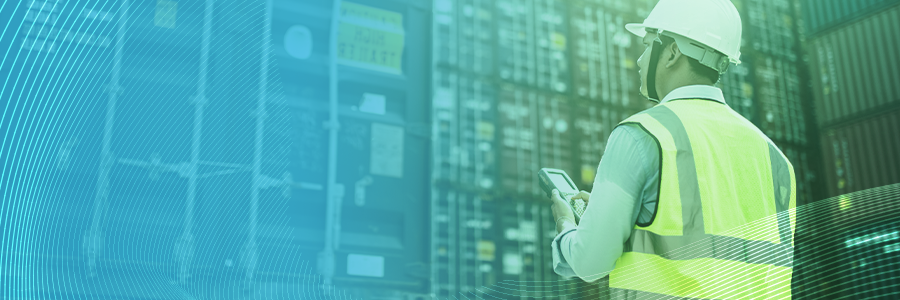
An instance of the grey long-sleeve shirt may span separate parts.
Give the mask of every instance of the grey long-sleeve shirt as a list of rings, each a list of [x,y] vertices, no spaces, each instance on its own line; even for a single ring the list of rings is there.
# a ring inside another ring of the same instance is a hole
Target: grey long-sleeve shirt
[[[643,224],[652,221],[659,189],[659,152],[657,142],[641,128],[634,125],[618,126],[611,134],[604,155],[599,164],[591,193],[590,202],[576,229],[560,233],[551,243],[554,271],[565,278],[577,276],[587,281],[595,281],[607,275],[614,269],[616,261],[623,251],[624,244],[630,236],[633,228],[638,222]],[[667,95],[661,103],[677,99],[707,99],[725,103],[724,97],[721,90],[712,86],[695,85],[678,88]]]

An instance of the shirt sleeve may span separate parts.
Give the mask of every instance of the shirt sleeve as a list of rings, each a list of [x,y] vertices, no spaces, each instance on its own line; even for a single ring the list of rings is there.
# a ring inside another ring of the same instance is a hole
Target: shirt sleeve
[[[639,216],[647,213],[642,203],[651,178],[657,175],[659,152],[654,140],[644,130],[632,125],[618,126],[611,134],[604,156],[599,164],[593,187],[590,203],[576,229],[560,233],[551,243],[554,272],[563,277],[579,277],[588,282],[593,282],[606,276],[614,269],[616,260],[622,255],[624,243],[628,239]]]

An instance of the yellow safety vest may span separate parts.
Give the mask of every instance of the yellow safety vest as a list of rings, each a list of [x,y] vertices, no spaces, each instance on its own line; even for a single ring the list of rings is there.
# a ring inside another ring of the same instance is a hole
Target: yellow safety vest
[[[669,101],[628,118],[618,125],[635,124],[656,139],[659,145],[661,170],[658,203],[651,223],[636,225],[610,277],[610,294],[613,299],[779,299],[790,298],[793,256],[793,235],[795,224],[795,180],[792,166],[780,150],[755,126],[726,105],[715,101],[699,99],[684,99]]]

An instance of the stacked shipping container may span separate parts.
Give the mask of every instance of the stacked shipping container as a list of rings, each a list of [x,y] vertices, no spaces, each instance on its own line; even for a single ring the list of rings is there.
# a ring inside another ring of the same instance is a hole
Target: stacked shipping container
[[[900,182],[900,158],[896,157],[900,150],[900,111],[894,111],[869,116],[866,120],[842,126],[824,129],[823,136],[821,140],[824,154],[824,165],[826,177],[828,183],[827,188],[828,193],[835,196],[861,190]]]
[[[900,51],[900,47],[897,43],[900,33],[897,29],[900,25],[900,9],[896,6],[859,21],[834,30],[820,34],[809,40],[808,49],[810,59],[814,66],[814,94],[817,101],[817,112],[819,125],[825,127],[839,123],[864,119],[866,115],[883,110],[886,107],[895,107],[899,101],[897,95],[900,90],[896,83],[900,80],[900,73],[895,66],[900,63],[894,54]]]
[[[495,269],[497,264],[496,203],[487,191],[500,184],[497,180],[498,150],[496,124],[503,116],[497,109],[496,99],[499,92],[489,79],[495,70],[494,53],[494,18],[492,2],[478,0],[434,1],[432,96],[432,141],[431,242],[431,294],[442,300],[463,294],[481,297],[484,292],[479,288],[496,283]]]
[[[570,283],[559,283],[559,278],[550,269],[549,242],[555,235],[555,228],[550,219],[549,212],[538,189],[536,173],[540,167],[558,167],[577,177],[574,146],[569,144],[576,132],[572,119],[570,56],[570,43],[585,43],[583,39],[569,38],[570,27],[567,2],[559,1],[535,0],[523,3],[519,1],[478,2],[456,1],[435,1],[435,78],[462,77],[485,75],[462,62],[461,57],[486,44],[462,36],[463,28],[477,26],[481,36],[496,36],[497,44],[492,46],[496,54],[496,73],[485,79],[498,88],[495,98],[481,98],[479,105],[496,107],[497,117],[496,130],[499,177],[496,185],[471,185],[463,176],[450,180],[455,189],[489,190],[496,195],[497,231],[502,236],[497,240],[482,239],[478,254],[496,251],[496,255],[482,255],[495,263],[465,262],[457,258],[454,269],[441,269],[432,289],[439,298],[452,296],[456,293],[491,293],[485,289],[498,280],[513,280],[519,284],[495,286],[511,294],[526,298],[542,295],[577,295]],[[458,93],[435,89],[435,112],[445,103],[466,99]],[[623,71],[608,63],[604,57],[595,59],[597,64],[607,69],[607,80],[619,80]],[[448,279],[465,270],[478,270],[486,275],[470,280]],[[457,227],[474,220],[465,220],[458,212],[451,224],[432,224],[442,228]],[[455,147],[434,145],[436,155],[453,155],[453,151],[466,152],[462,148],[441,153],[436,152]],[[437,249],[436,260],[448,260],[451,255]],[[435,119],[436,131],[451,124]],[[601,99],[598,95],[592,107],[598,112]],[[447,117],[463,123],[469,122],[445,112]],[[435,167],[448,159],[435,157]],[[472,22],[468,15],[477,16],[478,23]],[[479,70],[490,70],[495,66],[483,66]],[[465,243],[462,236],[457,236],[458,243]],[[625,113],[616,113],[615,117],[623,117]],[[630,102],[634,97],[629,96],[624,103]],[[444,172],[435,168],[434,173]]]
[[[591,1],[573,2],[570,6],[570,24],[572,35],[573,53],[572,68],[574,87],[574,96],[592,102],[600,106],[636,110],[646,108],[648,101],[639,94],[638,90],[640,82],[637,76],[638,69],[636,61],[644,49],[624,27],[624,23],[639,22],[645,17],[639,11],[648,11],[648,1],[635,1],[631,3],[595,0]]]
[[[532,176],[540,167],[538,143],[538,114],[536,110],[536,95],[533,91],[518,89],[511,85],[503,85],[498,106],[502,116],[500,124],[501,128],[501,143],[500,152],[502,169],[500,181],[504,190],[514,194],[532,198],[539,193],[536,176]]]
[[[570,82],[568,40],[568,26],[565,2],[556,0],[534,0],[534,24],[535,28],[533,36],[528,37],[534,41],[535,56],[534,61],[536,73],[536,87],[543,90],[559,93],[568,93]],[[513,3],[521,3],[520,0]]]
[[[431,7],[418,1],[345,1],[341,11],[356,18],[337,20],[343,32],[356,30],[363,39],[340,39],[339,48],[363,47],[387,31],[400,40],[384,47],[401,63],[386,65],[342,52],[337,74],[329,73],[332,1],[263,1],[252,3],[162,0],[103,3],[95,1],[28,1],[14,15],[26,25],[21,34],[23,56],[59,56],[48,61],[86,62],[83,70],[58,70],[64,77],[82,79],[90,85],[65,85],[85,92],[65,100],[90,106],[89,123],[62,143],[56,176],[68,178],[53,201],[59,208],[52,220],[73,230],[50,239],[66,246],[38,254],[48,256],[46,274],[65,274],[58,286],[42,286],[33,291],[44,295],[89,296],[128,299],[167,298],[160,293],[176,284],[194,296],[219,299],[274,298],[301,293],[313,297],[321,296],[333,287],[312,284],[317,263],[326,282],[366,289],[355,296],[369,298],[381,294],[414,294],[425,289],[427,250],[425,225],[428,193],[427,158],[451,156],[428,154],[427,105],[428,52],[419,42],[429,39],[426,13]],[[467,184],[489,187],[497,169],[491,169],[494,109],[483,98],[492,96],[492,87],[466,77],[435,78],[466,99],[453,111],[452,129],[447,129],[461,158],[445,163],[457,168],[441,173]],[[446,196],[455,206],[452,216],[467,219],[494,219],[490,205],[477,191]],[[451,253],[469,253],[478,240],[491,239],[489,223],[468,223],[451,233],[462,241],[444,242],[457,248]],[[336,150],[328,144],[330,111],[341,120]],[[339,95],[329,94],[329,75],[336,75]],[[354,256],[382,263],[360,267],[352,262]],[[344,200],[327,209],[329,189]],[[340,220],[328,230],[323,217],[327,211]],[[387,26],[371,19],[373,15],[396,21]],[[50,28],[68,38],[47,40]],[[480,258],[454,257],[468,266]],[[325,181],[331,171],[337,176],[337,186]],[[328,157],[337,158],[335,169],[329,170]],[[467,66],[494,65],[490,62],[467,62]],[[329,99],[337,99],[337,109],[329,108]],[[470,285],[481,279],[459,278]],[[135,282],[121,285],[119,278]]]
[[[896,67],[900,62],[896,56],[900,48],[900,6],[894,5],[862,18],[831,26],[827,30],[815,27],[806,30],[820,29],[807,40],[807,50],[811,64],[812,82],[818,126],[822,134],[821,145],[825,161],[828,195],[835,196],[867,188],[900,182],[896,175],[890,170],[897,169],[900,163],[894,160],[896,136],[900,129],[895,121],[900,109],[900,72]],[[822,4],[807,3],[806,11],[814,12],[828,8]],[[822,16],[810,15],[806,18],[814,19]],[[883,8],[878,2],[871,4]]]
[[[542,166],[564,169],[576,179],[585,177],[584,189],[589,189],[610,129],[619,121],[647,106],[634,90],[638,85],[635,61],[641,52],[622,28],[626,19],[621,16],[629,7],[613,6],[613,1],[571,2],[554,0],[507,1],[438,0],[434,2],[433,49],[433,172],[432,210],[436,215],[432,222],[432,231],[438,235],[433,242],[432,293],[439,298],[502,293],[504,297],[575,297],[585,289],[572,281],[562,281],[550,268],[550,242],[556,233],[544,195],[539,190],[536,173]],[[574,6],[590,16],[576,28],[568,15]],[[460,204],[464,193],[479,194],[479,206]],[[465,234],[467,224],[482,224],[481,235]],[[480,97],[466,91],[466,81],[478,82]],[[577,121],[572,117],[575,110],[591,112]],[[595,13],[601,15],[602,26],[593,26]],[[587,63],[577,63],[573,55],[590,59]],[[476,143],[466,141],[467,136],[482,136]],[[628,21],[640,20],[634,12],[630,11]],[[590,82],[602,82],[599,90]],[[579,54],[573,54],[573,46],[581,49]],[[467,261],[468,253],[478,253]],[[465,170],[470,165],[478,169]],[[578,67],[581,73],[571,71]]]
[[[798,61],[797,32],[794,10],[789,0],[764,1],[760,0],[734,1],[742,17],[744,31],[741,51],[743,64],[735,67],[725,75],[722,81],[729,105],[753,122],[774,141],[782,147],[787,144],[803,147],[807,144],[806,122],[807,118],[802,109],[801,90],[801,81]]]
[[[900,74],[896,53],[900,52],[900,2],[891,0],[877,1],[801,1],[804,14],[805,46],[811,75],[812,91],[822,158],[814,163],[823,165],[825,185],[823,189],[832,203],[830,216],[819,223],[830,231],[809,240],[815,244],[807,254],[818,259],[818,268],[824,266],[829,276],[815,276],[815,270],[800,273],[808,273],[805,285],[826,287],[807,291],[812,297],[816,293],[830,297],[858,297],[873,298],[896,294],[897,276],[892,270],[897,263],[896,224],[896,183],[900,183],[900,159],[896,158],[900,150]]]
[[[811,36],[822,32],[841,27],[846,24],[853,21],[866,18],[873,13],[900,3],[900,1],[894,0],[863,0],[855,1],[833,0],[801,0],[800,2],[803,12],[803,16],[807,34]]]
[[[495,137],[496,108],[494,104],[496,96],[490,85],[483,81],[469,78],[452,71],[434,72],[433,119],[432,160],[431,223],[432,231],[431,276],[432,293],[440,298],[451,297],[459,293],[481,293],[478,288],[493,284],[496,280],[492,272],[494,268],[496,241],[494,224],[497,216],[493,197],[486,192],[497,186],[496,175],[497,165]]]
[[[68,274],[42,280],[54,283],[35,287],[29,292],[66,297],[88,296],[127,299],[165,297],[159,282],[177,283],[193,294],[222,299],[241,298],[250,293],[277,298],[278,292],[260,292],[262,285],[298,288],[283,278],[303,271],[295,259],[300,251],[280,237],[281,230],[256,230],[284,221],[284,212],[276,212],[290,199],[290,189],[266,189],[252,183],[286,175],[290,165],[291,137],[289,110],[264,84],[266,57],[257,46],[265,37],[263,28],[271,24],[262,3],[255,7],[232,3],[158,1],[101,3],[96,1],[30,1],[21,6],[25,18],[21,51],[29,56],[47,54],[44,58],[69,65],[64,69],[43,63],[34,69],[48,69],[70,81],[57,89],[71,92],[63,102],[90,108],[89,114],[80,114],[68,124],[80,124],[61,149],[57,172],[59,198],[47,197],[58,208],[46,226],[65,223],[70,232],[48,232],[49,252],[28,254],[46,257],[41,274]],[[242,15],[216,14],[212,11],[242,11]],[[241,27],[232,27],[237,19],[251,22]],[[251,196],[269,200],[258,207]]]
[[[294,214],[288,226],[269,226],[270,231],[283,228],[298,231],[297,245],[308,263],[326,266],[318,270],[323,279],[341,288],[354,287],[353,296],[368,298],[380,297],[385,294],[423,292],[428,284],[429,245],[425,243],[406,243],[411,240],[423,241],[430,235],[426,228],[419,225],[427,222],[428,198],[429,194],[435,195],[428,186],[429,169],[424,167],[431,157],[440,157],[428,152],[431,136],[442,134],[467,145],[479,142],[480,136],[467,134],[473,130],[454,120],[443,133],[431,133],[431,114],[437,121],[451,111],[431,112],[428,103],[422,101],[428,94],[430,68],[427,42],[432,34],[428,27],[430,5],[415,1],[359,1],[341,1],[339,20],[333,20],[333,1],[274,1],[272,33],[273,39],[273,89],[284,88],[283,97],[295,115],[295,132],[299,133],[293,145],[299,153],[291,173],[298,193],[286,208]],[[435,77],[433,90],[451,90],[467,97],[478,97],[483,92],[477,81],[456,77]],[[464,166],[457,160],[440,162],[455,167],[432,176],[436,178],[466,176],[471,181],[481,179],[470,175],[480,171],[482,154],[472,151]],[[483,111],[476,107],[452,111],[453,116],[478,121]],[[340,125],[334,149],[329,143],[332,112]],[[454,203],[472,205],[473,196],[461,194],[454,198]],[[338,25],[337,49],[330,48],[332,24]],[[338,53],[336,69],[330,67],[332,49]],[[335,220],[330,227],[322,212],[332,212]],[[326,180],[330,172],[334,172],[336,185],[330,187]],[[334,96],[329,89],[330,80],[335,80],[338,88]],[[333,169],[329,169],[326,158],[337,158]],[[330,195],[339,198],[329,211]],[[373,266],[354,262],[354,260],[376,262]],[[368,55],[358,55],[362,52],[378,54],[376,60]],[[332,98],[337,102],[335,109],[331,107]],[[474,234],[457,230],[458,235]],[[491,119],[489,110],[483,118]],[[335,244],[325,245],[329,239]]]
[[[809,128],[812,120],[808,100],[804,98],[806,91],[803,84],[805,76],[799,48],[799,27],[794,3],[789,0],[742,0],[733,2],[740,12],[743,24],[742,55],[742,64],[730,67],[729,71],[722,76],[719,86],[722,88],[729,106],[759,127],[785,154],[793,165],[798,189],[797,194],[798,206],[818,199],[814,187],[818,179],[816,165],[809,162],[819,156],[809,136],[815,132]]]

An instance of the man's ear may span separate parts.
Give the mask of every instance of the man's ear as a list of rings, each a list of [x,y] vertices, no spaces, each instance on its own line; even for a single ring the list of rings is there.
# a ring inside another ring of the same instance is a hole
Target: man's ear
[[[673,42],[666,49],[663,54],[666,59],[665,60],[666,64],[666,68],[672,68],[677,62],[681,58],[682,54],[679,49],[677,43]]]

